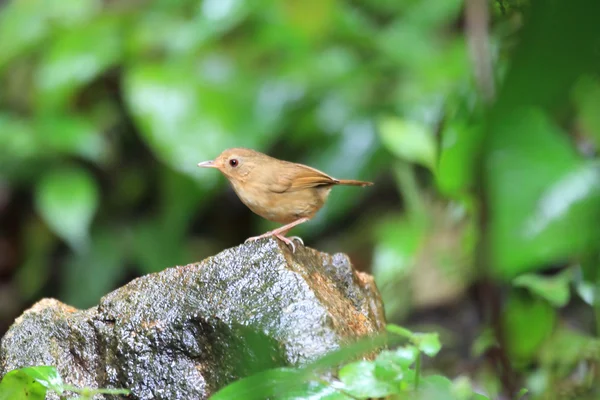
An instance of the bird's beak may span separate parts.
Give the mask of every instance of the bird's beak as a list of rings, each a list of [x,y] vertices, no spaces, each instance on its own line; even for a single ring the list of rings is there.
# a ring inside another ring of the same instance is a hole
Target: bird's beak
[[[198,167],[209,168],[217,168],[213,161],[211,159],[210,161],[206,161],[198,163],[197,165]]]

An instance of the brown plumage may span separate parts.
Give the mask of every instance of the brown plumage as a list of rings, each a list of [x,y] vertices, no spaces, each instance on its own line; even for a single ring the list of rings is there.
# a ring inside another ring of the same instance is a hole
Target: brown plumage
[[[233,148],[223,151],[215,160],[202,162],[197,166],[215,168],[221,171],[227,178],[241,201],[255,213],[266,219],[287,225],[248,240],[254,240],[269,236],[275,236],[291,246],[295,250],[293,242],[284,236],[291,228],[312,218],[323,206],[333,186],[338,185],[371,186],[371,182],[352,180],[336,179],[316,169],[300,164],[280,160],[250,149],[242,148]]]

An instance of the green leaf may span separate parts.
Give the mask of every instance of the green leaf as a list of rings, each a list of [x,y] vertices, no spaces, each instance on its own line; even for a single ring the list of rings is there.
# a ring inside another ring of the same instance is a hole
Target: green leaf
[[[494,272],[508,278],[533,269],[577,255],[599,242],[600,231],[588,222],[600,217],[600,167],[595,163],[583,160],[577,154],[564,134],[548,120],[540,110],[528,109],[506,115],[496,124],[490,141],[485,173],[490,213],[490,241]],[[565,234],[565,232],[577,232],[577,234]]]
[[[376,335],[362,338],[353,343],[344,346],[337,350],[331,352],[319,359],[303,368],[310,373],[335,367],[343,363],[368,353],[382,348],[383,346],[395,343],[393,339],[384,334],[378,334]]]
[[[180,12],[181,6],[175,6],[174,10],[164,10],[165,6],[152,3],[148,4],[148,11],[138,13],[129,33],[129,46],[140,58],[152,52],[161,53],[165,52],[170,55],[188,55],[193,53],[196,49],[227,32],[243,20],[255,5],[251,2],[236,0],[230,0],[226,3],[219,0],[208,0],[195,7],[192,14]]]
[[[453,395],[453,388],[452,381],[445,377],[440,375],[431,375],[422,378],[421,384],[416,399],[421,400],[439,400],[456,399]]]
[[[46,390],[49,389],[59,394],[63,393],[63,382],[55,367],[51,366],[38,366],[36,367],[27,367],[11,371],[6,374],[0,383],[0,400],[43,400],[46,396]]]
[[[4,166],[4,164],[12,160],[19,161],[24,161],[37,155],[44,149],[40,145],[35,135],[35,131],[29,122],[25,119],[18,118],[10,114],[0,113],[0,166]],[[2,168],[3,172],[6,169]]]
[[[436,148],[433,135],[429,128],[422,123],[391,117],[382,120],[379,125],[380,136],[384,146],[395,155],[407,161],[419,163],[427,167],[431,170],[435,170],[436,154]]]
[[[352,398],[345,395],[338,389],[324,381],[310,380],[306,374],[302,369],[278,368],[261,372],[252,376],[238,380],[223,388],[209,398],[212,400],[227,400],[236,398],[248,400],[262,400],[268,398],[275,398],[279,400],[302,400],[310,398],[316,400],[351,400]]]
[[[528,289],[533,293],[549,301],[554,307],[563,307],[569,302],[570,294],[571,270],[566,270],[553,276],[544,276],[532,273],[521,275],[514,279],[512,283],[517,287],[524,287]]]
[[[66,32],[59,36],[50,46],[42,58],[36,78],[36,85],[38,89],[37,99],[42,110],[63,108],[80,87],[90,82],[109,67],[114,65],[120,60],[122,53],[122,34],[119,20],[111,18],[98,19],[76,30]]]
[[[42,43],[52,32],[54,28],[72,26],[89,20],[101,5],[100,0],[29,0],[25,1],[10,1],[0,11],[0,37],[11,39],[0,41],[0,70],[12,59],[23,54]]]
[[[434,357],[441,349],[441,345],[438,333],[414,333],[411,340],[418,348],[422,352],[431,357]]]
[[[59,394],[63,393],[63,382],[61,377],[58,372],[54,366],[37,366],[35,367],[27,367],[20,370],[34,379],[43,386]]]
[[[403,327],[393,324],[387,324],[385,329],[389,332],[403,337],[409,339],[413,337],[414,333],[407,329]]]
[[[73,249],[81,251],[88,245],[90,224],[99,204],[99,192],[95,181],[91,175],[83,169],[73,168],[67,168],[49,172],[37,185],[35,191],[35,201],[37,210],[48,225],[56,234],[67,242]]]
[[[375,361],[375,375],[379,380],[387,382],[392,382],[401,380],[404,376],[406,371],[415,361],[419,353],[418,349],[413,346],[404,346],[392,351],[386,350],[382,351],[377,357]]]
[[[0,383],[0,400],[45,400],[47,389],[36,380],[21,370],[13,370],[6,374]]]
[[[375,363],[367,361],[359,361],[347,365],[341,368],[338,375],[344,386],[344,391],[355,397],[361,398],[382,397],[399,392],[399,386],[387,381],[378,379],[375,373]]]
[[[519,400],[523,398],[529,391],[527,388],[524,388],[520,389],[516,396],[516,399]]]
[[[517,291],[513,289],[503,312],[503,329],[507,350],[512,360],[518,363],[526,363],[530,362],[545,340],[552,334],[556,320],[556,310],[544,300],[539,298],[521,294]]]
[[[353,400],[353,398],[346,395],[331,385],[326,382],[322,382],[310,381],[303,388],[293,392],[289,392],[277,397],[277,400],[303,400],[307,399],[316,400]]]
[[[441,146],[438,166],[435,177],[437,185],[442,193],[455,196],[459,195],[469,190],[474,183],[474,179],[476,164],[475,155],[482,137],[482,130],[471,121],[465,120],[460,120],[456,121],[451,121],[443,130],[441,134]]]
[[[459,376],[452,382],[452,386],[451,391],[454,399],[459,400],[475,400],[488,399],[484,396],[480,398],[473,390],[472,384],[469,378],[465,376]]]
[[[333,368],[344,362],[380,348],[385,345],[388,340],[386,335],[382,334],[361,339],[356,342],[331,352],[320,359],[300,369],[280,368],[264,371],[237,381],[225,387],[211,397],[211,400],[222,400],[236,398],[251,400],[262,400],[266,398],[296,398],[300,399],[309,397],[305,394],[315,390],[329,400],[345,399],[337,394],[332,394],[314,381],[320,372]],[[327,397],[330,393],[332,397]]]
[[[278,368],[264,371],[246,378],[241,379],[221,389],[212,396],[210,400],[227,400],[237,398],[251,400],[261,400],[283,395],[302,390],[305,386],[304,380],[305,376],[302,370],[286,368]]]
[[[418,355],[419,350],[413,346],[404,346],[398,348],[392,352],[394,362],[403,367],[408,367],[413,364],[416,360]]]

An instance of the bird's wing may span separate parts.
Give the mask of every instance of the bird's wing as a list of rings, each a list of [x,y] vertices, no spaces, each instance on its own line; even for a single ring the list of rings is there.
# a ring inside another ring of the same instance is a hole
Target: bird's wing
[[[318,170],[301,164],[289,163],[282,164],[274,173],[270,180],[268,187],[271,192],[282,193],[288,191],[295,191],[318,186],[335,184],[339,181]]]

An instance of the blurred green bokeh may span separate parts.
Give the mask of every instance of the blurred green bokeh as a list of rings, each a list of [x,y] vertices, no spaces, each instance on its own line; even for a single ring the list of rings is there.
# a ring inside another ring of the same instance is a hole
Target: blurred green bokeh
[[[374,273],[391,321],[400,321],[419,311],[458,303],[481,278],[512,287],[504,299],[511,315],[502,322],[509,341],[528,334],[521,321],[538,321],[536,337],[507,349],[522,364],[532,360],[553,329],[572,288],[580,295],[570,297],[597,310],[598,265],[600,245],[600,168],[597,157],[600,140],[600,32],[596,23],[600,8],[593,0],[566,2],[451,0],[194,0],[10,0],[0,5],[0,336],[17,314],[41,296],[53,296],[78,307],[92,306],[104,294],[135,276],[199,260],[275,226],[250,213],[233,195],[218,172],[197,169],[197,162],[211,159],[227,147],[248,146],[281,158],[308,164],[337,177],[376,181],[373,188],[337,188],[316,219],[293,230],[312,248],[348,252],[358,268]],[[541,275],[551,268],[569,271],[550,283]]]

